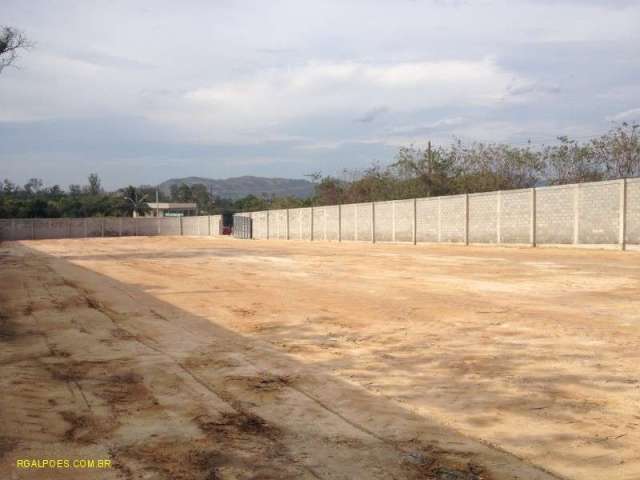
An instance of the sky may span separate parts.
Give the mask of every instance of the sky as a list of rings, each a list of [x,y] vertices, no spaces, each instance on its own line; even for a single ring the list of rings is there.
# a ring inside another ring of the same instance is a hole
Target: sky
[[[615,122],[640,120],[640,0],[334,0],[189,0],[181,1],[155,0],[1,0],[0,23],[21,29],[35,45],[18,60],[18,66],[0,72],[0,176],[22,184],[32,177],[42,178],[47,185],[85,183],[89,173],[97,172],[108,189],[131,184],[156,184],[168,178],[194,175],[216,178],[249,175],[301,178],[309,173],[340,174],[343,170],[390,163],[401,145],[449,144],[454,140],[546,145],[565,134],[582,141],[609,130]]]

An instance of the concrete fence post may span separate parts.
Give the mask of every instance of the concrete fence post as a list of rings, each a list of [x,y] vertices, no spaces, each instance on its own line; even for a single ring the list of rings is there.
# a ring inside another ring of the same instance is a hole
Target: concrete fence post
[[[156,216],[156,224],[157,234],[159,237],[161,229],[160,222],[160,217],[158,216]]]
[[[497,195],[496,215],[497,215],[496,222],[496,234],[497,244],[502,244],[501,231],[501,221],[502,199],[502,191],[498,191],[496,195]]]
[[[464,199],[464,210],[465,214],[464,227],[464,242],[467,247],[469,244],[469,195],[470,194],[466,193]],[[440,216],[440,211],[439,214]]]
[[[119,236],[122,236],[123,230],[123,218],[121,217],[119,217]]]
[[[31,221],[31,229],[32,239],[35,240],[36,236],[36,231],[35,233],[36,226],[35,228],[36,221],[37,220],[33,219]],[[14,223],[14,227],[15,229],[15,225]]]
[[[437,233],[438,243],[442,242],[442,204],[441,197],[438,197],[438,216]]]
[[[104,216],[101,220],[101,237],[104,237],[105,231],[105,221]]]
[[[357,205],[354,205],[354,240],[358,242],[358,215],[359,205],[355,204]]]
[[[286,240],[290,240],[290,218],[289,209],[286,209]]]
[[[392,199],[392,242],[396,242],[396,201]]]
[[[414,245],[418,244],[417,243],[417,200],[415,197],[413,200],[413,215],[412,236],[412,240]]]
[[[372,243],[376,243],[376,239],[375,216],[375,202],[371,202],[371,209],[372,213],[371,220],[372,239]]]
[[[266,212],[266,236],[267,240],[270,239],[270,212],[268,209]]]
[[[138,236],[138,218],[134,216],[133,218],[134,222],[134,236]]]
[[[627,199],[627,182],[626,178],[620,180],[619,208],[619,245],[621,250],[624,251],[626,248],[626,221]]]
[[[537,208],[536,201],[537,203],[536,194],[536,187],[530,189],[530,239],[531,247],[536,247],[537,240],[536,237],[536,233],[537,226],[536,222]]]
[[[88,236],[88,219],[86,216],[84,219],[83,225],[84,233],[84,237],[87,238]]]
[[[17,234],[16,230],[15,219],[11,219],[10,224],[10,229],[9,238],[12,240],[17,240]],[[32,240],[33,238],[33,232],[32,234]],[[33,224],[33,219],[32,221],[32,226]],[[32,233],[33,231],[33,226],[32,228]]]
[[[179,223],[179,235],[182,236],[183,236],[183,217],[181,216],[178,217]]]
[[[326,241],[327,241],[328,237],[327,236],[327,206],[324,206],[323,209],[323,240]]]
[[[314,239],[314,208],[312,205],[310,212],[310,241],[313,241]]]
[[[574,209],[573,207],[574,212],[573,233],[573,244],[579,244],[579,216],[580,212],[579,210],[580,192],[581,192],[580,188],[580,184],[576,184],[574,187]]]
[[[342,227],[341,223],[342,215],[342,205],[340,204],[338,204],[338,242],[341,242],[342,240]]]

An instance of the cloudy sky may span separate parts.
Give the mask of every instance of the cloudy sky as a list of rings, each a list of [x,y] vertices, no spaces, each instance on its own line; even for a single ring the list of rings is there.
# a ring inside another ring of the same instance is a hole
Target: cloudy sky
[[[640,120],[640,0],[393,0],[314,0],[196,1],[2,0],[0,23],[20,28],[36,45],[19,60],[19,68],[5,69],[0,75],[0,176],[22,183],[35,175],[49,184],[83,183],[88,173],[97,171],[109,189],[131,183],[153,184],[170,177],[193,175],[221,178],[248,174],[297,178],[317,170],[326,174],[391,161],[399,145],[450,142],[455,136],[467,140],[547,144],[563,133],[582,140],[607,130],[614,121]]]

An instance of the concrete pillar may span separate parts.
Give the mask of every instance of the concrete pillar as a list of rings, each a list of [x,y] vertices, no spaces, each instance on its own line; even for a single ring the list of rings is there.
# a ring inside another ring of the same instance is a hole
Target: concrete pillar
[[[469,244],[469,195],[467,192],[465,195],[464,202],[465,206],[464,207],[465,222],[464,223],[464,242],[467,247]],[[440,216],[440,211],[439,214]]]
[[[415,197],[413,200],[413,218],[412,235],[413,245],[417,244],[417,200]]]
[[[123,218],[121,217],[119,217],[119,236],[122,236],[123,230]]]
[[[179,222],[179,235],[182,236],[183,236],[183,218],[184,217],[181,216],[177,217]]]
[[[536,209],[536,187],[530,189],[530,239],[531,247],[536,247],[537,240],[536,239],[536,214],[537,216]]]
[[[324,206],[323,209],[323,233],[324,241],[327,241],[327,206]]]
[[[286,239],[289,240],[290,238],[290,224],[289,209],[286,209]]]
[[[579,208],[580,192],[581,192],[580,188],[580,184],[576,184],[574,187],[574,213],[573,240],[573,244],[577,245],[579,242],[579,215],[580,213]]]
[[[138,221],[137,217],[134,216],[133,218],[134,222],[134,236],[138,236]]]
[[[303,239],[303,223],[302,218],[303,220],[302,210],[298,210],[298,225],[299,235],[298,239],[301,240]]]
[[[626,178],[620,180],[619,208],[619,243],[620,249],[624,251],[626,248],[626,221],[627,199],[627,182]]]
[[[354,206],[354,240],[358,242],[358,215],[359,205],[357,204],[355,205]]]
[[[341,242],[342,240],[341,221],[342,215],[342,211],[341,204],[338,204],[338,241]]]
[[[313,241],[314,239],[314,207],[309,207],[311,208],[310,221],[310,229],[311,227],[310,236],[310,241]]]
[[[441,197],[438,197],[438,242],[442,242],[442,212],[441,201]]]
[[[266,212],[266,238],[269,239],[270,237],[270,212],[268,209]]]
[[[392,202],[392,242],[396,242],[396,202],[394,199]]]
[[[88,218],[85,217],[84,220],[83,224],[84,232],[84,236],[85,238],[88,237]]]
[[[496,234],[497,244],[502,244],[501,231],[501,221],[502,199],[502,193],[503,192],[499,191],[496,193],[497,197],[496,201],[497,203],[497,208],[496,212],[497,216],[496,223]]]
[[[32,238],[34,241],[36,237],[35,228],[36,221],[35,219],[31,219],[31,228]],[[15,222],[14,224],[14,229],[15,227]]]
[[[375,223],[375,202],[371,202],[371,209],[372,213],[371,220],[372,240],[372,243],[375,243],[376,239],[375,238],[375,230],[376,232]]]

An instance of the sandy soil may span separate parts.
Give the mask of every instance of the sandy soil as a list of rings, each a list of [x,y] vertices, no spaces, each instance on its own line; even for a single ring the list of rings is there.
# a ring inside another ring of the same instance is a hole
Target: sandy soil
[[[248,479],[269,478],[481,480],[485,479],[639,479],[640,470],[640,253],[574,250],[314,243],[177,237],[38,241],[1,244],[0,252],[0,478]],[[111,458],[116,468],[100,471],[21,471],[15,468],[16,458]]]

